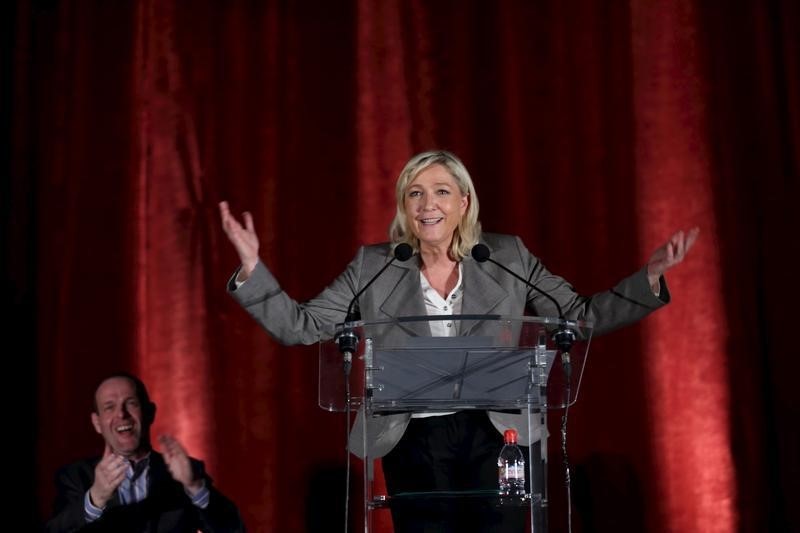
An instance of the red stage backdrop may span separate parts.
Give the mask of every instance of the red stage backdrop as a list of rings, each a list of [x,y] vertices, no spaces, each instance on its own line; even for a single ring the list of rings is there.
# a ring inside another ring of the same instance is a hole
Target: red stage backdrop
[[[143,0],[135,2],[29,0],[12,3],[3,50],[3,109],[9,116],[4,210],[5,286],[15,307],[10,320],[23,370],[14,379],[26,430],[20,446],[24,519],[34,526],[46,520],[54,494],[53,477],[58,465],[103,451],[88,419],[93,388],[101,375],[120,368],[141,374],[159,408],[154,433],[172,432],[206,463],[219,487],[237,502],[251,531],[330,531],[343,518],[344,419],[316,407],[316,347],[280,347],[224,293],[238,258],[218,225],[217,203],[226,198],[236,213],[253,212],[265,261],[289,293],[300,300],[313,296],[344,268],[360,244],[384,240],[394,209],[394,182],[405,161],[417,151],[444,147],[462,157],[476,182],[484,230],[518,234],[546,265],[586,293],[604,289],[645,264],[649,254],[677,228],[701,227],[700,239],[685,263],[667,276],[674,302],[642,323],[594,340],[578,404],[571,412],[570,458],[574,466],[574,532],[737,532],[789,531],[798,524],[798,360],[791,341],[796,288],[798,165],[800,150],[800,10],[792,0],[713,6],[694,0],[669,2],[377,1],[232,2]],[[551,532],[565,529],[559,471],[554,470]],[[381,531],[392,531],[387,515],[377,517]],[[556,446],[550,446],[553,470],[560,464]]]

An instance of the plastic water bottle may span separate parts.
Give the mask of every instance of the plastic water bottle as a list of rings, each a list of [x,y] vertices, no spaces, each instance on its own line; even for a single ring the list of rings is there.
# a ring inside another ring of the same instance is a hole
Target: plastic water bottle
[[[501,450],[497,463],[498,467],[499,493],[502,496],[523,496],[525,493],[525,462],[523,454],[517,443],[517,431],[514,429],[507,429],[504,433],[504,440],[505,444]]]

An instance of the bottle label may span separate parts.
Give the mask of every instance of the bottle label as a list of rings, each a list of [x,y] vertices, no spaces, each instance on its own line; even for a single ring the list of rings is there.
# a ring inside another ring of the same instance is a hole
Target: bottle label
[[[507,479],[524,479],[525,475],[524,469],[524,465],[514,463],[512,464],[508,464],[501,468],[501,477]]]

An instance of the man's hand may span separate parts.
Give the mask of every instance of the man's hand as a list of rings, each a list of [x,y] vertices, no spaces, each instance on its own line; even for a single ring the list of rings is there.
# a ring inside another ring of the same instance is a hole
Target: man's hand
[[[128,461],[124,458],[113,453],[111,448],[106,442],[104,453],[102,458],[95,468],[94,482],[90,489],[90,497],[92,504],[101,509],[105,507],[115,491],[125,478],[125,473],[128,466]]]
[[[182,445],[172,435],[160,435],[159,440],[166,465],[172,477],[177,481],[182,484],[185,490],[192,496],[201,490],[204,484],[202,479],[196,479],[188,455]]]

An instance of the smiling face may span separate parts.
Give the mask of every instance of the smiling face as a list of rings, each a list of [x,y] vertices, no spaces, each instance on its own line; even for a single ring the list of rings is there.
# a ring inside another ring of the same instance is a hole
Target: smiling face
[[[92,413],[92,422],[97,432],[102,435],[104,439],[116,454],[133,459],[138,459],[147,453],[149,445],[148,438],[150,419],[150,405],[142,405],[135,385],[131,380],[124,377],[112,377],[102,382],[95,394],[95,403],[97,412]]]
[[[419,239],[421,250],[436,248],[444,252],[448,249],[453,238],[454,233],[467,209],[469,200],[467,195],[462,193],[456,181],[445,166],[435,164],[421,172],[407,187],[404,194],[404,207],[408,229]]]

